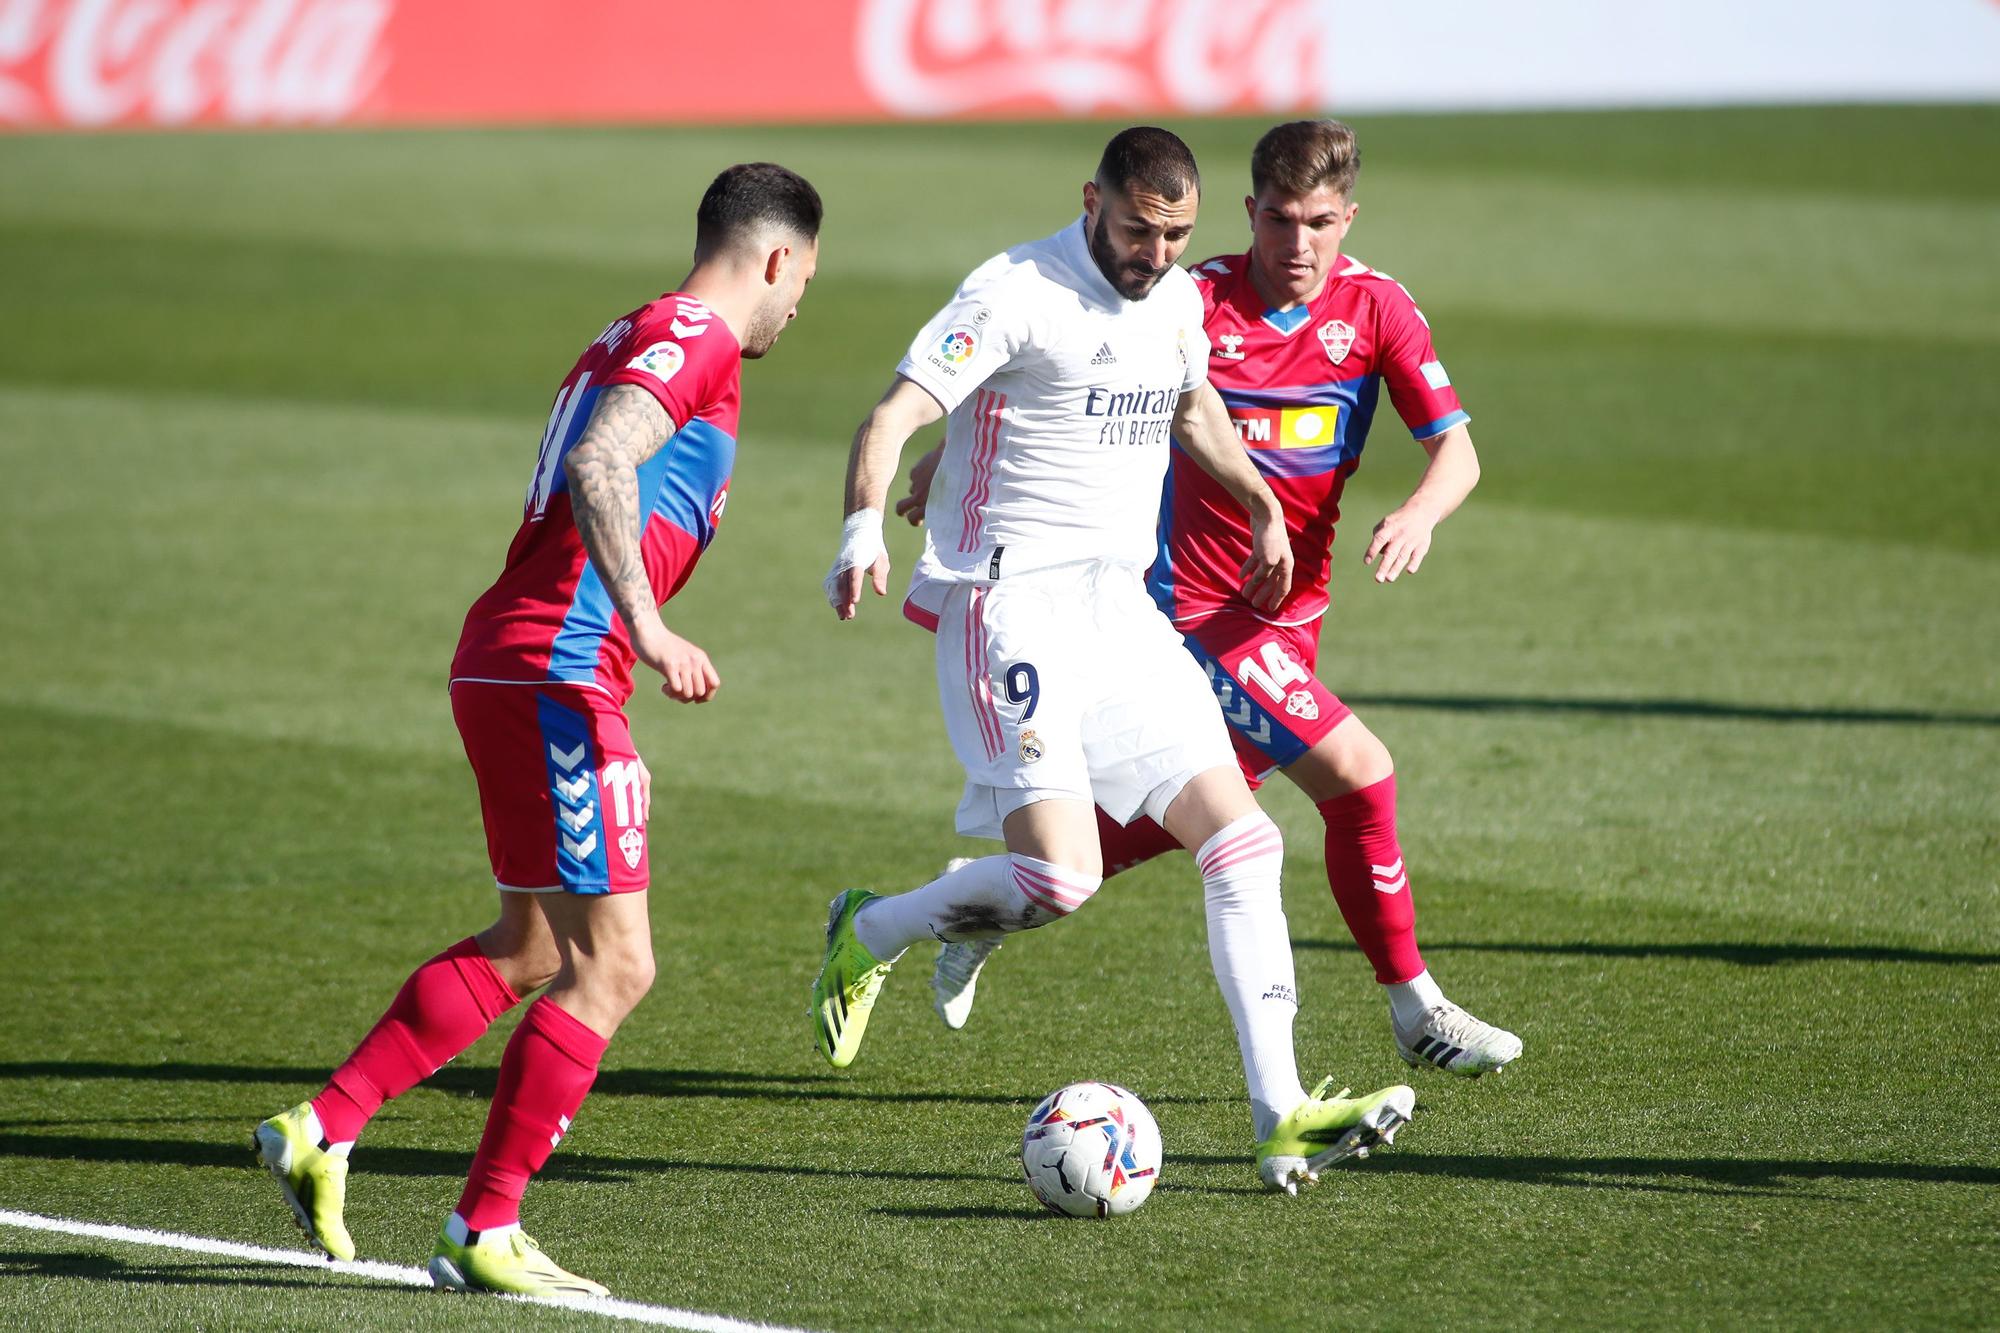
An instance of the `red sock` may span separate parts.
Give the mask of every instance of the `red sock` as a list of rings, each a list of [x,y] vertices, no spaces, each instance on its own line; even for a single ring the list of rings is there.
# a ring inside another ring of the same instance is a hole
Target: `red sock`
[[[1378,981],[1387,985],[1407,981],[1426,970],[1416,944],[1412,896],[1396,832],[1396,781],[1393,774],[1379,782],[1318,804],[1325,826],[1325,867],[1332,893],[1352,935],[1374,967]]]
[[[1130,825],[1120,825],[1099,807],[1096,814],[1105,878],[1135,867],[1166,852],[1180,850],[1180,846],[1158,823],[1144,816],[1137,817]]]
[[[518,1222],[520,1199],[530,1178],[541,1168],[567,1129],[590,1089],[608,1041],[544,996],[529,1008],[506,1049],[486,1127],[456,1211],[474,1233]]]
[[[519,999],[470,937],[421,965],[405,983],[387,1011],[312,1102],[329,1143],[351,1142],[383,1103],[406,1092],[469,1047]]]

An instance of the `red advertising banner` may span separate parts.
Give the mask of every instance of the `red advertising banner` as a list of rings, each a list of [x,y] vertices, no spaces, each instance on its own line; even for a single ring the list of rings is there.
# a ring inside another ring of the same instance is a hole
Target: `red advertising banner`
[[[87,0],[0,0],[0,128],[626,121],[733,122],[1293,110],[1324,104],[1331,80],[1330,4],[1314,0],[736,0],[698,5],[645,0]]]

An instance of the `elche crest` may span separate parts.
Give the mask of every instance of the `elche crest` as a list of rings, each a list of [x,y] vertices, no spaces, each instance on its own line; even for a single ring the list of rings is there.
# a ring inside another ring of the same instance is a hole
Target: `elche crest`
[[[1331,363],[1337,366],[1344,362],[1351,349],[1357,335],[1355,327],[1345,321],[1336,318],[1323,323],[1317,331],[1318,337]]]

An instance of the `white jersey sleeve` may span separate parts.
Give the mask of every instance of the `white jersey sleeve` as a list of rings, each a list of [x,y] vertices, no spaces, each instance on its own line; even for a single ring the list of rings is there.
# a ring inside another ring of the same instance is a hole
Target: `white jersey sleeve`
[[[1006,278],[1012,267],[1006,254],[987,262],[969,276],[948,303],[926,323],[897,367],[897,373],[922,387],[950,414],[988,378],[1000,371],[1032,341],[1030,314],[1018,289],[1010,291]]]

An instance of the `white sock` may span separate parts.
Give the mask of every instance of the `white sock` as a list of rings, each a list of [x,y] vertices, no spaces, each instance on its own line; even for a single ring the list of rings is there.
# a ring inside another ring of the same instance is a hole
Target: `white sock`
[[[1292,1034],[1297,1005],[1293,960],[1280,886],[1283,856],[1282,835],[1269,817],[1260,812],[1241,817],[1214,835],[1195,853],[1202,874],[1212,967],[1235,1026],[1243,1061],[1257,1140],[1262,1141],[1305,1096],[1298,1074]]]
[[[449,1216],[445,1225],[445,1235],[454,1244],[465,1245],[471,1233],[467,1224],[460,1214],[454,1212]],[[512,1233],[521,1230],[521,1226],[518,1222],[489,1228],[479,1233],[482,1244],[490,1240],[503,1238]]]
[[[915,942],[928,938],[944,941],[984,939],[1037,927],[1072,913],[1096,891],[1102,879],[1024,855],[1004,854],[974,860],[917,889],[869,902],[855,917],[856,938],[878,959],[891,959]]]
[[[1407,981],[1385,985],[1392,1013],[1392,1022],[1399,1030],[1408,1030],[1417,1026],[1429,1010],[1446,1005],[1448,1001],[1427,970]]]

